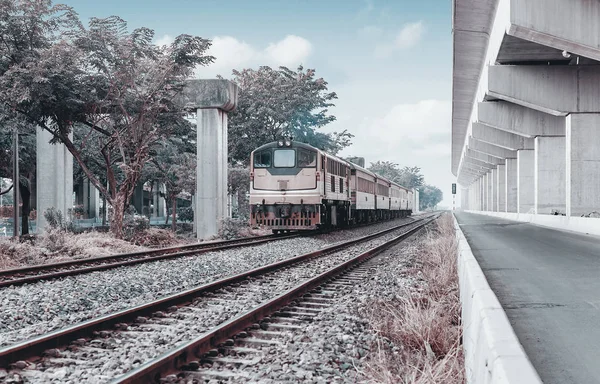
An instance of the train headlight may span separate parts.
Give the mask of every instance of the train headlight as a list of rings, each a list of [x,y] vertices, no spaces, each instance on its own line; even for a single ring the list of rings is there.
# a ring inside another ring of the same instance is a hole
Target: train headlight
[[[285,146],[290,147],[291,145],[291,141],[287,140],[285,143]]]
[[[283,141],[279,141],[278,144],[279,147],[283,147],[284,146],[284,142]]]

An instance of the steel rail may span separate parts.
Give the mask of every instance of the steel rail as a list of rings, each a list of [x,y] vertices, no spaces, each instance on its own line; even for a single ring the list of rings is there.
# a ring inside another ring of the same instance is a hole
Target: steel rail
[[[193,255],[261,244],[277,240],[289,239],[303,235],[302,232],[284,235],[270,235],[248,238],[219,241],[142,251],[66,261],[62,262],[10,269],[0,271],[0,288],[10,286],[16,286],[34,282],[81,274],[154,261]],[[23,277],[22,274],[39,273]],[[69,267],[77,267],[72,269],[64,269]],[[59,271],[51,272],[57,269],[63,269]]]
[[[427,220],[416,227],[388,241],[334,267],[300,284],[277,297],[218,326],[194,339],[122,376],[115,379],[109,384],[136,384],[159,383],[161,378],[181,371],[181,367],[187,365],[190,361],[201,359],[203,355],[216,348],[222,343],[274,313],[314,289],[347,270],[370,259],[378,254],[419,231],[428,224],[438,218],[436,217]]]
[[[411,222],[403,224],[365,236],[277,262],[235,275],[227,277],[141,305],[125,310],[93,319],[31,339],[0,349],[0,367],[7,367],[12,363],[34,356],[39,356],[45,349],[54,348],[66,345],[71,341],[91,335],[95,331],[106,330],[117,324],[130,322],[140,316],[147,316],[155,312],[164,310],[170,307],[185,304],[204,294],[244,280],[250,277],[254,277],[295,264],[316,257],[335,252],[356,244],[384,235],[402,228],[422,222],[426,218],[422,218]]]

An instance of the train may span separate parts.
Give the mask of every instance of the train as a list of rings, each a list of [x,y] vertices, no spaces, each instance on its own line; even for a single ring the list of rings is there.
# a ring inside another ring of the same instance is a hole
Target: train
[[[358,165],[327,153],[310,145],[288,139],[266,143],[252,151],[250,162],[250,225],[279,233],[291,231],[313,230],[321,228],[343,227],[382,220],[411,216],[413,209],[415,192]]]

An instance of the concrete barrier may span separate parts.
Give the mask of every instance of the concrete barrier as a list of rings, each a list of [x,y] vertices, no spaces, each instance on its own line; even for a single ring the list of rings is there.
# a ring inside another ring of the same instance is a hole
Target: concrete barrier
[[[571,217],[554,215],[519,213],[476,211],[467,210],[465,212],[497,217],[509,220],[524,222],[549,228],[564,230],[580,233],[600,236],[600,218],[577,217],[575,216]]]
[[[469,245],[455,218],[454,223],[459,244],[458,267],[460,291],[460,298],[462,306],[463,344],[465,356],[465,367],[468,384],[542,384],[541,379],[532,365],[518,340],[504,311],[496,296],[490,287],[485,276],[473,254]]]

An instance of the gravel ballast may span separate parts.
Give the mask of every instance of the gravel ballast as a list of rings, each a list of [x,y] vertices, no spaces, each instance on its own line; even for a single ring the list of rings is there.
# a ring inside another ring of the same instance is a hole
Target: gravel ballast
[[[261,245],[208,253],[202,255],[141,264],[55,280],[15,287],[10,287],[0,290],[0,346],[5,346],[95,317],[125,309],[223,277],[319,249],[338,242],[364,236],[393,226],[412,221],[412,219],[402,219],[359,228],[339,231],[309,238],[298,238],[282,240]]]
[[[284,270],[273,272],[265,279],[253,279],[239,287],[227,289],[196,300],[194,305],[185,307],[150,318],[141,318],[136,323],[122,326],[119,332],[104,331],[100,338],[89,341],[79,341],[80,346],[64,351],[52,350],[47,353],[51,356],[34,367],[29,366],[20,374],[28,382],[72,383],[85,382],[105,382],[139,366],[182,343],[190,340],[217,325],[261,303],[282,293],[303,281],[327,270],[344,261],[395,237],[407,229],[401,229],[392,233],[323,257],[315,258]]]

